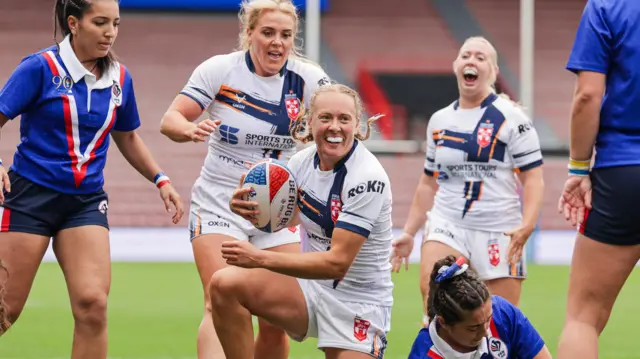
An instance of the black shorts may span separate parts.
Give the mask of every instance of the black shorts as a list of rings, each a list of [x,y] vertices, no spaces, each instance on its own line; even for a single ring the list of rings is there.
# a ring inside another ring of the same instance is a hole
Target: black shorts
[[[108,202],[108,195],[102,190],[95,193],[84,195],[74,195],[62,193],[39,185],[21,176],[13,171],[8,172],[11,183],[11,192],[4,191],[5,199],[4,206],[0,207],[0,232],[19,232],[35,234],[52,237],[62,229],[91,225],[97,225],[109,228],[107,216]]]
[[[599,242],[616,245],[633,245],[640,244],[640,189],[638,185],[640,181],[640,166],[624,166],[592,169],[590,177],[592,182],[592,209],[585,214],[585,218],[579,230],[585,236]]]

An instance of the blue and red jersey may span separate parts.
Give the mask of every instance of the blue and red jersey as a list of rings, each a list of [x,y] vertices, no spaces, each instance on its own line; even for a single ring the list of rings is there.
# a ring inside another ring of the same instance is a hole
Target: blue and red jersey
[[[109,135],[112,130],[127,132],[141,126],[131,76],[123,64],[115,63],[98,79],[82,65],[76,57],[68,37],[58,46],[53,46],[24,58],[0,92],[0,112],[11,120],[22,114],[20,126],[20,142],[15,153],[11,169],[33,182],[60,192],[70,194],[86,194],[99,191],[104,183],[103,170],[105,166],[109,142]]]

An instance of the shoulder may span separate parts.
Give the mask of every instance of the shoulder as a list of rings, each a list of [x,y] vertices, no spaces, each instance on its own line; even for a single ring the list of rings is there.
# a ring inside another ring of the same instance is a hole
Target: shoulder
[[[197,66],[196,70],[208,75],[212,75],[217,76],[223,75],[229,71],[236,66],[243,63],[244,59],[244,54],[242,51],[238,51],[227,54],[216,55],[211,57],[207,59]]]
[[[446,121],[446,119],[450,118],[453,113],[454,109],[454,106],[455,102],[452,102],[451,104],[447,106],[440,109],[433,113],[429,120],[428,125],[429,128],[433,128],[433,126],[437,126],[441,125],[443,121]]]
[[[509,99],[501,97],[499,97],[494,101],[493,105],[504,117],[507,125],[513,128],[516,128],[521,125],[532,125],[532,121],[526,113],[524,109],[518,104]]]
[[[496,325],[499,331],[503,331],[510,332],[512,329],[514,324],[517,324],[523,316],[521,312],[518,308],[502,297],[496,295],[492,295],[492,300],[493,318]],[[507,334],[505,333],[501,333],[502,335]]]
[[[318,86],[322,86],[330,83],[330,79],[322,67],[310,61],[293,57],[295,58],[290,58],[287,64],[287,69],[296,73],[304,79],[306,83],[312,84]]]
[[[350,191],[348,190],[369,184],[376,185],[376,192],[383,193],[387,191],[389,186],[390,181],[386,171],[376,156],[372,153],[361,143],[359,143],[352,156],[345,164],[347,168],[347,174],[345,180],[345,190]]]
[[[20,66],[25,66],[30,67],[36,69],[40,69],[46,65],[49,60],[53,61],[57,61],[55,57],[57,53],[57,46],[52,46],[38,51],[34,53],[30,54],[26,56],[21,59]],[[55,66],[54,64],[51,65]]]
[[[294,175],[300,171],[308,165],[308,164],[313,162],[313,159],[316,152],[316,146],[317,145],[313,144],[294,154],[289,160],[287,164],[287,168],[294,173]]]

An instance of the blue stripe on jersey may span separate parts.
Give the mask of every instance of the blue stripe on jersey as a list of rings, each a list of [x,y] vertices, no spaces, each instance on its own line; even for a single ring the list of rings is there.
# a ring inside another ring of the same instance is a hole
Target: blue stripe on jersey
[[[335,175],[333,184],[329,192],[327,200],[323,202],[314,198],[301,189],[299,191],[299,198],[298,205],[301,212],[311,220],[322,228],[324,236],[331,239],[335,227],[334,216],[337,220],[337,215],[333,213],[332,209],[341,208],[342,205],[341,194],[348,169],[344,165]]]
[[[341,197],[342,192],[347,173],[346,162],[353,154],[359,142],[355,141],[349,153],[334,166],[334,181],[328,195],[327,200],[323,202],[319,199],[317,199],[306,193],[303,189],[299,189],[299,196],[298,207],[305,216],[322,228],[325,237],[331,238],[334,230],[337,219],[343,203]],[[319,158],[316,152],[314,159],[314,168],[319,167]]]
[[[290,129],[297,116],[299,110],[304,102],[304,89],[305,83],[302,77],[298,74],[290,70],[281,72],[284,76],[280,102],[277,104],[257,98],[239,90],[223,85],[215,96],[215,100],[226,105],[235,110],[274,125],[271,134],[285,136],[290,134]],[[248,60],[248,65],[251,70],[250,60]]]
[[[480,198],[482,190],[482,181],[467,181],[465,183],[464,194],[464,198],[466,198],[465,206],[464,207],[462,216],[463,218],[470,209],[474,201],[481,199]]]

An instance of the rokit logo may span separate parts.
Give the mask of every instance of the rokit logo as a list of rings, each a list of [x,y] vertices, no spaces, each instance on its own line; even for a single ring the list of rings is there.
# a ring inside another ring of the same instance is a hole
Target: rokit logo
[[[370,192],[383,194],[386,185],[383,181],[373,180],[373,181],[369,181],[358,184],[356,187],[352,188],[348,191],[348,198],[356,197],[355,196],[366,192],[368,193]]]

